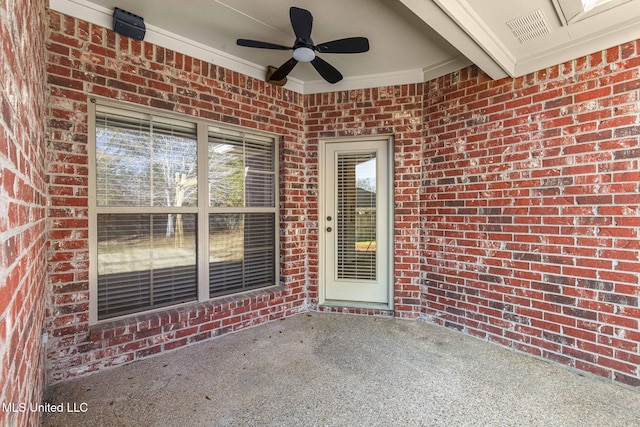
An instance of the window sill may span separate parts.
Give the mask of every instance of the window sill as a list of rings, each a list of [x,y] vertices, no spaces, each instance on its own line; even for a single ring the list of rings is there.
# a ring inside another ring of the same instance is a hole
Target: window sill
[[[278,285],[270,287],[236,294],[223,296],[202,302],[191,302],[137,314],[128,315],[104,320],[90,326],[90,342],[109,340],[114,340],[118,337],[130,337],[132,341],[143,339],[156,335],[165,336],[168,340],[172,340],[172,335],[179,336],[207,332],[212,335],[219,335],[226,332],[229,326],[234,330],[242,328],[247,323],[261,323],[268,319],[261,319],[266,315],[276,314],[280,312],[276,307],[286,304],[283,286]],[[109,342],[101,348],[110,346]]]

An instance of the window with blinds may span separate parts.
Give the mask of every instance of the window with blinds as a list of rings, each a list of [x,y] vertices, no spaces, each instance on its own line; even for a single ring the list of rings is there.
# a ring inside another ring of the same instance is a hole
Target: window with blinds
[[[337,229],[337,278],[342,279],[376,280],[376,208],[376,188],[375,153],[355,153],[353,154],[339,154],[337,160],[336,205],[338,210],[336,219]]]
[[[195,214],[170,214],[156,215],[134,214],[100,214],[98,220],[98,318],[101,319],[194,300],[197,296]],[[169,228],[175,232],[169,233]]]
[[[95,270],[92,274],[93,321],[98,321],[172,305],[275,285],[277,274],[277,216],[276,141],[273,137],[168,117],[105,105],[92,105],[96,139],[90,152],[94,166],[91,172],[94,197],[90,208],[93,226],[91,252]],[[208,260],[208,266],[197,264],[199,260]]]
[[[214,297],[275,284],[276,215],[275,208],[275,146],[272,139],[219,128],[211,126],[208,133],[209,171],[209,296]]]
[[[177,207],[197,205],[197,139],[196,124],[111,108],[99,106],[96,115],[96,134],[97,206],[124,206],[147,207],[170,206]]]
[[[209,292],[212,297],[263,287],[267,284],[275,285],[275,237],[273,232],[274,214],[270,213],[246,213],[244,214],[210,214],[209,219],[210,242],[209,271],[210,275]]]

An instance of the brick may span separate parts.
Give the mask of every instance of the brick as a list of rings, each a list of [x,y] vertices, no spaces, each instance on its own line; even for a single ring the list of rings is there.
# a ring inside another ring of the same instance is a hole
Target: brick
[[[618,128],[614,130],[614,136],[617,138],[623,138],[631,136],[635,136],[640,135],[640,126],[627,126],[629,127],[624,127]]]
[[[46,229],[43,225],[45,220],[45,134],[45,107],[46,78],[43,74],[45,69],[45,11],[43,5],[36,7],[25,1],[16,1],[10,7],[2,6],[3,21],[13,25],[2,25],[2,52],[0,95],[0,197],[4,209],[0,215],[0,281],[0,349],[0,383],[4,385],[0,390],[0,402],[31,402],[42,397],[45,368],[42,358],[41,334],[45,323],[44,299],[46,280]],[[26,412],[10,417],[0,416],[0,424],[31,425],[40,424],[40,414]],[[60,38],[48,44],[52,49],[67,54],[70,49],[59,42],[65,42]],[[28,24],[29,32],[17,31],[21,26],[15,23]]]
[[[627,385],[635,387],[640,387],[640,379],[636,376],[623,373],[619,372],[615,372],[614,375],[613,379]]]
[[[602,98],[611,94],[612,90],[610,87],[605,87],[581,93],[575,95],[575,102],[579,103],[593,99]]]

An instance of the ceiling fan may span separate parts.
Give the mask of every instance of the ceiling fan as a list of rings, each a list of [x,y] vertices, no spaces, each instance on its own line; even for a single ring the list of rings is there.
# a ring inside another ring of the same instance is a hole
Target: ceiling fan
[[[274,81],[283,80],[291,72],[298,62],[310,62],[320,75],[329,83],[336,83],[343,79],[342,74],[330,64],[316,55],[316,51],[322,53],[361,53],[369,50],[369,43],[366,37],[353,37],[340,39],[315,45],[311,38],[311,34],[313,19],[311,13],[307,10],[295,7],[290,7],[290,19],[296,38],[293,47],[289,47],[272,43],[245,39],[238,39],[237,44],[241,46],[257,48],[280,50],[293,50],[293,57],[283,64],[270,76],[269,80]]]

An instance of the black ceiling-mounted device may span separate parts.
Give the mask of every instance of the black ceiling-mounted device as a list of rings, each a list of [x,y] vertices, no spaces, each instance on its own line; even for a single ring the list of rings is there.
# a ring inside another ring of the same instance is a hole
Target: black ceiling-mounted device
[[[146,29],[143,18],[119,8],[115,8],[113,16],[113,30],[117,33],[138,40],[143,40],[146,32]]]
[[[307,10],[295,7],[290,7],[290,19],[296,38],[294,45],[290,47],[267,42],[245,39],[238,39],[237,44],[241,46],[256,48],[282,50],[293,50],[293,57],[283,64],[269,76],[269,81],[282,81],[291,72],[298,62],[309,62],[328,83],[336,83],[343,78],[342,74],[330,64],[316,55],[315,52],[324,53],[361,53],[369,51],[369,43],[366,37],[351,37],[332,41],[315,45],[311,38],[313,19],[311,13]]]

